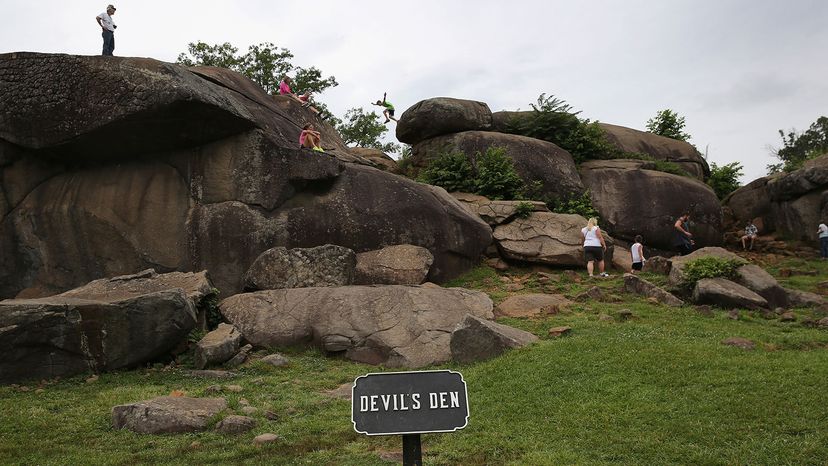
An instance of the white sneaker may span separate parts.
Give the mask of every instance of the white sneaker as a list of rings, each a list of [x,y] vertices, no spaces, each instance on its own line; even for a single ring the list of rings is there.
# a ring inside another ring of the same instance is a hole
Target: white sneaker
[[[607,277],[609,276],[608,273],[604,272],[603,272],[598,275],[601,277]]]

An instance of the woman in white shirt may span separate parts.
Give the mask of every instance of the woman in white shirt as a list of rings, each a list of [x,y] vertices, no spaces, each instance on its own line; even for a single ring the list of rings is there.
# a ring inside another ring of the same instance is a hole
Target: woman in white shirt
[[[604,277],[609,277],[605,271],[604,252],[606,249],[606,245],[600,229],[597,225],[597,219],[593,217],[589,219],[586,227],[581,230],[583,241],[585,259],[587,262],[587,270],[590,277],[594,277],[594,262],[598,261],[599,272],[599,276]]]
[[[828,259],[828,227],[825,223],[821,223],[818,227],[818,235],[820,242],[820,246],[821,256],[823,260]]]

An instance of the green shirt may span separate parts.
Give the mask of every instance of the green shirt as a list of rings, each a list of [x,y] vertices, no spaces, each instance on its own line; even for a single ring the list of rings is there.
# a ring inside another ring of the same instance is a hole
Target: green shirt
[[[394,107],[390,102],[384,101],[382,104],[384,107],[390,110],[394,110]]]

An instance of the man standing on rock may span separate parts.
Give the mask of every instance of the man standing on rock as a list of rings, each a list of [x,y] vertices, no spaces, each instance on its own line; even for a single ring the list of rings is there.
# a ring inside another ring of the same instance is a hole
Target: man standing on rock
[[[113,54],[115,44],[114,39],[114,31],[117,27],[114,23],[111,16],[115,14],[116,8],[111,4],[107,6],[106,11],[100,14],[96,17],[96,21],[102,29],[103,44],[102,53],[103,56],[112,56]]]

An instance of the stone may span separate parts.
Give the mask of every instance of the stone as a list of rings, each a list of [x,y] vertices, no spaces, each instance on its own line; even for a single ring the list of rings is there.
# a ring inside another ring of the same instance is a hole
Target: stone
[[[768,308],[768,303],[763,297],[744,287],[731,281],[721,278],[706,278],[698,281],[693,292],[693,301],[698,304],[711,304],[726,308],[742,308],[755,309]]]
[[[326,396],[333,398],[347,400],[351,400],[352,394],[353,382],[347,382],[332,390],[327,390],[323,392]]]
[[[396,137],[401,142],[412,145],[429,138],[440,135],[470,130],[487,130],[491,128],[492,116],[488,105],[482,102],[444,97],[422,100],[403,112],[396,127]]]
[[[782,322],[794,322],[798,319],[795,313],[789,311],[783,313],[779,316],[779,320]]]
[[[246,340],[258,347],[279,347],[312,345],[330,353],[342,353],[348,359],[369,364],[413,368],[446,362],[450,359],[450,332],[469,314],[485,318],[493,318],[492,301],[485,293],[457,288],[446,289],[430,286],[385,285],[381,286],[359,286],[273,290],[234,295],[221,302],[220,311],[225,318],[239,328]]]
[[[223,365],[228,368],[235,368],[242,365],[247,359],[249,355],[253,349],[253,345],[248,344],[238,350],[238,352]]]
[[[624,290],[628,293],[636,294],[650,298],[654,298],[658,303],[674,307],[682,306],[684,302],[672,294],[636,275],[632,274],[624,274]]]
[[[228,385],[223,388],[231,392],[238,393],[243,391],[243,387],[239,385]]]
[[[755,349],[756,344],[751,340],[739,337],[729,337],[721,342],[723,345],[732,346],[746,350],[751,350]]]
[[[566,277],[567,279],[568,280],[576,283],[580,283],[582,280],[582,276],[577,272],[573,270],[565,270],[562,272],[562,276]]]
[[[723,206],[727,207],[733,217],[731,221],[731,227],[740,229],[743,235],[744,227],[748,221],[752,221],[757,218],[762,219],[763,227],[759,229],[761,233],[774,230],[772,223],[764,220],[770,220],[771,204],[770,197],[767,190],[767,184],[771,177],[760,177],[730,193],[722,202]]]
[[[255,414],[259,411],[258,408],[251,406],[242,406],[241,409],[242,413],[249,416]]]
[[[192,370],[185,373],[188,375],[194,377],[203,378],[218,379],[233,378],[238,376],[238,374],[234,372],[227,371],[221,370]]]
[[[195,366],[199,369],[204,369],[207,365],[221,364],[233,357],[238,351],[242,335],[234,326],[223,323],[220,323],[217,328],[206,335],[197,343],[194,352],[194,360]]]
[[[496,306],[495,311],[495,315],[499,317],[534,317],[544,315],[557,314],[561,312],[568,311],[569,307],[575,303],[561,295],[536,293],[534,294],[523,294],[511,296]]]
[[[526,219],[516,219],[508,224],[497,226],[494,231],[494,237],[504,258],[514,260],[558,266],[584,266],[582,229],[588,221],[579,215],[538,212]],[[609,250],[605,251],[605,261],[611,262],[613,241],[609,235],[603,234]]]
[[[526,346],[538,340],[537,336],[521,330],[474,316],[469,315],[454,330],[451,335],[451,357],[454,362],[465,364],[491,359],[510,349]]]
[[[816,322],[816,325],[820,328],[824,328],[822,329],[828,328],[828,317],[823,317]]]
[[[519,201],[491,200],[481,195],[457,192],[450,194],[455,198],[471,213],[478,216],[492,227],[509,222],[514,219],[518,211],[518,207],[522,204],[530,204],[532,212],[550,212],[545,202],[537,201]]]
[[[256,436],[254,439],[254,444],[258,446],[268,443],[275,442],[281,438],[277,435],[272,433],[266,433]]]
[[[580,302],[595,301],[601,301],[607,298],[606,294],[600,287],[594,286],[586,291],[581,293],[575,297],[575,300]]]
[[[379,149],[360,147],[350,148],[350,152],[373,163],[378,169],[392,173],[401,174],[397,161]]]
[[[734,320],[739,320],[740,316],[740,314],[739,310],[735,309],[728,311],[727,316],[729,319]]]
[[[274,367],[284,367],[289,366],[290,362],[288,358],[281,354],[275,353],[276,354],[271,354],[264,357],[260,360],[265,363]]]
[[[643,272],[659,274],[664,275],[669,275],[672,267],[672,263],[671,259],[661,256],[652,256],[646,260],[643,266],[642,270]]]
[[[732,260],[744,262],[742,258],[731,252],[719,247],[707,247],[698,249],[687,255],[683,256],[675,256],[671,258],[671,266],[669,276],[669,283],[672,285],[681,285],[685,280],[683,270],[686,263],[702,257],[715,257],[726,260]]]
[[[621,247],[616,245],[614,251],[612,259],[612,264],[615,269],[620,271],[623,273],[627,273],[631,272],[632,268],[632,259],[631,254],[629,249]]]
[[[572,328],[568,326],[560,326],[558,327],[553,327],[548,330],[548,335],[553,338],[557,338],[571,333]]]
[[[510,266],[506,262],[499,258],[494,258],[486,260],[486,264],[496,270],[502,272],[508,270]]]
[[[798,290],[785,288],[788,303],[790,307],[818,307],[825,304],[825,299],[821,296],[817,294],[809,292]]]
[[[287,288],[317,287],[324,286],[343,286],[353,284],[356,264],[356,255],[352,249],[329,244],[317,247],[288,249],[283,247],[271,248],[261,254],[254,262],[245,275],[245,289],[250,291]]]
[[[543,140],[512,134],[484,131],[462,131],[438,136],[418,142],[412,148],[411,161],[415,167],[423,168],[443,153],[460,152],[464,154],[472,165],[476,167],[478,157],[492,147],[502,148],[504,153],[512,162],[515,172],[524,181],[525,185],[531,187],[531,196],[540,199],[547,199],[551,201],[564,200],[581,196],[585,190],[572,155],[557,145]]]
[[[628,309],[622,309],[618,311],[617,310],[616,314],[616,318],[620,321],[626,321],[634,318],[635,317],[633,313]]]
[[[404,244],[385,247],[379,250],[363,252],[356,255],[356,264],[354,284],[363,285],[381,284],[398,285],[419,285],[425,281],[434,259],[430,251],[422,247]]]
[[[746,264],[736,269],[737,279],[738,283],[755,292],[767,300],[770,307],[788,307],[788,295],[784,288],[767,272],[759,266],[752,264]]]
[[[713,317],[714,313],[712,307],[708,305],[697,305],[699,306],[695,306],[695,308],[696,312],[705,317]]]
[[[112,408],[112,424],[114,429],[127,429],[138,433],[151,434],[182,433],[202,431],[207,429],[212,418],[227,408],[227,401],[222,398],[204,398],[172,397],[167,396],[125,405],[119,405]]]
[[[598,320],[604,322],[614,322],[615,320],[613,317],[607,314],[601,314],[598,316]]]
[[[722,237],[722,215],[720,202],[713,190],[702,181],[682,176],[642,168],[640,161],[618,160],[591,160],[580,165],[580,172],[585,188],[589,190],[593,205],[600,215],[602,229],[614,237],[632,242],[636,235],[642,234],[647,247],[669,250],[673,248],[675,220],[692,205],[691,214],[694,225],[691,229],[697,247],[721,245]],[[629,209],[631,205],[646,205],[647,209]]]
[[[252,418],[246,416],[230,415],[220,421],[216,426],[216,431],[222,434],[228,434],[235,435],[244,433],[256,428],[256,421]]]

